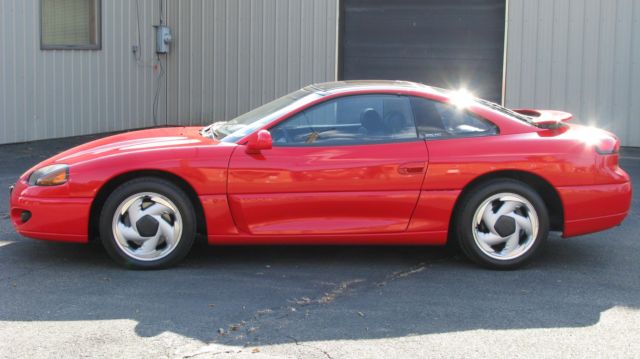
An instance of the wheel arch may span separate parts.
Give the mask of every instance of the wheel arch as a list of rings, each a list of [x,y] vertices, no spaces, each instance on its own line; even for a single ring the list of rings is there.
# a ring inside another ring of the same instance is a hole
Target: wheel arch
[[[449,229],[450,239],[452,233],[451,228],[454,228],[454,221],[459,209],[459,205],[467,195],[480,186],[490,181],[498,179],[512,179],[523,183],[529,186],[541,196],[549,213],[550,230],[555,231],[562,231],[564,226],[564,209],[560,195],[550,182],[538,175],[530,172],[519,170],[501,170],[483,174],[475,178],[464,187],[457,199],[453,209]]]
[[[99,236],[99,218],[100,212],[104,204],[110,193],[122,184],[130,180],[143,177],[152,177],[164,179],[176,185],[185,192],[191,201],[194,207],[196,216],[196,233],[206,238],[207,232],[206,223],[203,206],[196,192],[190,184],[183,178],[173,173],[161,170],[137,170],[119,174],[105,182],[99,189],[95,196],[90,208],[88,233],[90,242]]]

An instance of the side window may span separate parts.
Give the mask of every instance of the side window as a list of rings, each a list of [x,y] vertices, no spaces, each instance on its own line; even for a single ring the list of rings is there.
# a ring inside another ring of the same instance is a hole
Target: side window
[[[418,139],[409,97],[394,95],[375,94],[373,95],[358,95],[341,97],[321,103],[297,114],[283,121],[270,129],[274,146],[343,145],[409,141]]]
[[[426,139],[433,139],[482,136],[494,135],[498,133],[498,128],[492,123],[465,110],[450,104],[416,97],[412,97],[411,100],[415,117],[416,126],[420,137]]]

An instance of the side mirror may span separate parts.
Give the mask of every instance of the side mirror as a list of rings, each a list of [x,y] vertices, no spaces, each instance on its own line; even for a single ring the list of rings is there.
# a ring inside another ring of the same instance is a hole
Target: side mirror
[[[251,154],[255,154],[260,153],[261,150],[267,150],[272,148],[272,139],[271,135],[269,131],[264,129],[257,132],[258,133],[250,138],[247,143],[246,152]]]

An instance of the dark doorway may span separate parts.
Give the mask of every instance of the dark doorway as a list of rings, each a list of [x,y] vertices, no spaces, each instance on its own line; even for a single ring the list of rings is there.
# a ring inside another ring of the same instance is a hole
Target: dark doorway
[[[505,0],[341,0],[341,17],[339,74],[341,79],[387,79],[415,81],[446,88],[466,87],[480,97],[497,102],[501,102],[502,94],[505,18]]]

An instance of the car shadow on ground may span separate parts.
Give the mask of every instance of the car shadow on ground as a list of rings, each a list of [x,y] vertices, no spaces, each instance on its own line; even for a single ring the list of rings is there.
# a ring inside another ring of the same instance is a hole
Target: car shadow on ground
[[[603,312],[618,306],[640,309],[639,259],[640,246],[636,233],[640,223],[635,197],[634,209],[623,226],[604,232],[569,240],[552,237],[539,257],[526,267],[516,271],[492,271],[478,268],[459,256],[440,248],[411,247],[210,247],[198,244],[182,265],[172,269],[157,271],[132,271],[115,266],[99,245],[78,245],[25,240],[13,232],[5,215],[0,220],[0,321],[87,321],[130,319],[137,322],[136,334],[149,338],[166,331],[203,341],[237,345],[267,344],[342,339],[385,338],[480,329],[504,329],[582,327],[595,325]],[[0,184],[7,185],[36,158],[27,150],[21,163],[7,165],[0,175]],[[640,159],[622,164],[640,178]],[[6,212],[6,194],[2,194],[0,212]]]
[[[605,240],[594,237],[571,241],[551,240],[542,256],[523,270],[502,272],[480,269],[461,258],[438,248],[402,247],[198,247],[183,265],[173,269],[158,271],[131,271],[115,266],[98,246],[69,245],[21,240],[0,247],[1,295],[0,321],[60,321],[130,319],[137,321],[136,333],[146,338],[168,331],[203,341],[239,345],[343,339],[381,338],[482,329],[581,327],[597,324],[602,312],[616,306],[640,308],[640,299],[637,281],[638,265],[627,261],[634,257],[615,257]],[[619,274],[621,259],[629,276]]]

